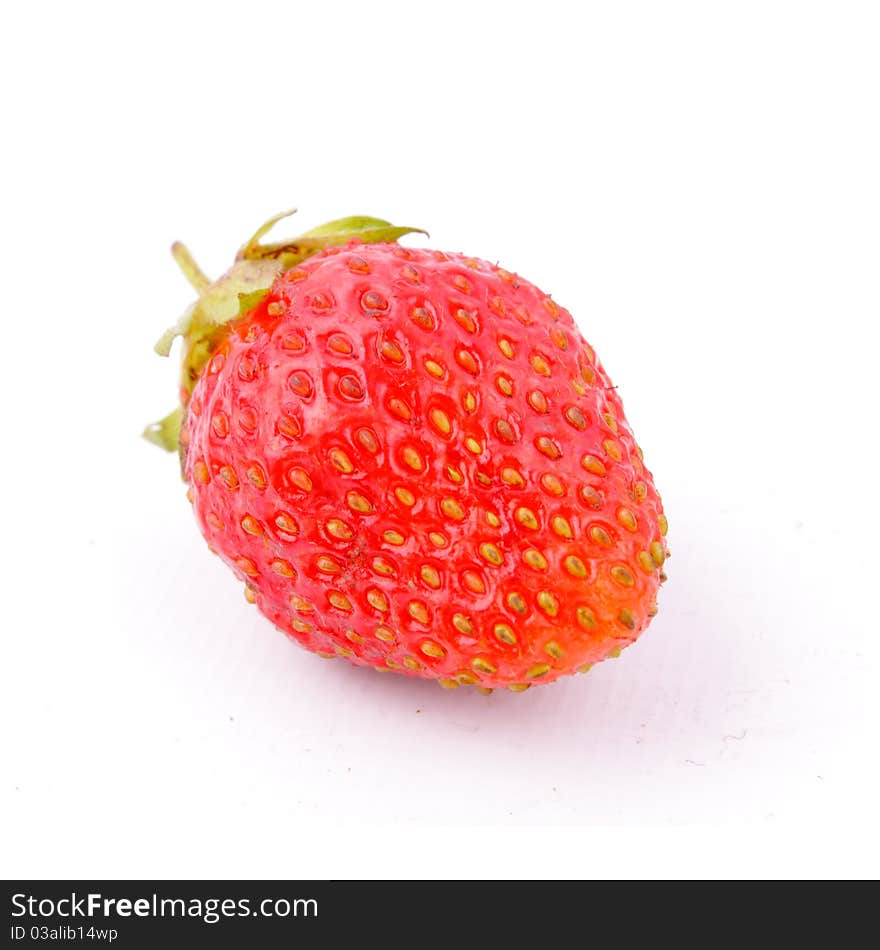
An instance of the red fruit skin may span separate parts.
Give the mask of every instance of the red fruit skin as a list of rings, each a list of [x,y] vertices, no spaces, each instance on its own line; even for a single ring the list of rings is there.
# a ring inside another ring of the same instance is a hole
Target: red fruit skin
[[[610,380],[568,313],[530,283],[489,263],[455,254],[377,244],[330,249],[280,276],[257,308],[230,326],[193,391],[184,427],[185,471],[199,525],[209,544],[246,584],[249,598],[279,628],[310,651],[345,657],[355,664],[440,680],[442,685],[525,688],[600,661],[637,639],[653,615],[666,552],[661,503]]]

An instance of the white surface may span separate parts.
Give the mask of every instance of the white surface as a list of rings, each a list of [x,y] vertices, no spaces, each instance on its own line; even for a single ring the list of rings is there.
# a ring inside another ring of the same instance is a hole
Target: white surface
[[[2,184],[4,284],[3,649],[2,874],[12,876],[877,875],[878,563],[876,400],[880,230],[877,7],[869,3],[473,4],[253,4],[156,4],[149,7],[91,3],[15,6],[0,69],[7,95]],[[172,238],[184,239],[214,274],[259,221],[294,202],[304,210],[297,228],[348,213],[371,213],[430,228],[432,247],[469,251],[517,269],[570,308],[614,377],[667,507],[673,556],[657,619],[643,640],[619,660],[552,687],[485,697],[328,663],[295,649],[245,603],[238,584],[203,547],[173,462],[137,438],[142,425],[173,405],[174,368],[149,352],[154,339],[191,299],[166,250]]]

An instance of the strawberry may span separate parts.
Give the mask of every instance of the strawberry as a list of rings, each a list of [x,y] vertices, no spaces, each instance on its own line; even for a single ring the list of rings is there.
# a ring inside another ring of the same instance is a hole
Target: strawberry
[[[614,387],[567,311],[525,279],[487,262],[464,255],[406,248],[394,242],[409,230],[366,218],[331,223],[293,242],[266,246],[259,242],[275,218],[244,247],[231,271],[212,284],[180,245],[174,252],[201,298],[158,345],[165,354],[176,334],[185,338],[180,437],[184,473],[200,529],[211,547],[244,583],[247,597],[279,628],[310,651],[378,669],[437,680],[442,685],[521,690],[591,666],[634,642],[652,618],[666,552],[663,509]],[[180,414],[173,414],[147,432],[154,441],[173,447]]]

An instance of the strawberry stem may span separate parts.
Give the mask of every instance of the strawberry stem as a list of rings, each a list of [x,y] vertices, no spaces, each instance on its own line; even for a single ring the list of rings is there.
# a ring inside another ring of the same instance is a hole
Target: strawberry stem
[[[325,248],[345,245],[353,241],[368,243],[396,242],[403,235],[415,232],[428,233],[415,228],[394,226],[386,220],[364,216],[354,216],[335,220],[306,232],[296,239],[263,245],[261,240],[278,222],[295,213],[295,209],[277,214],[264,223],[240,249],[231,268],[215,281],[211,281],[199,267],[185,245],[177,241],[170,248],[175,261],[199,297],[184,313],[178,322],[166,331],[154,347],[159,355],[168,356],[176,337],[183,338],[182,370],[180,384],[182,407],[147,427],[143,434],[147,440],[169,451],[177,450],[184,409],[194,387],[211,356],[225,325],[251,311],[261,300],[279,275]]]

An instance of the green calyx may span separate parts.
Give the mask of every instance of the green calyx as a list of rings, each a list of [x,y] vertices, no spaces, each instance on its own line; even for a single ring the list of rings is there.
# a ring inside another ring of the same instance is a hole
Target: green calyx
[[[416,228],[395,226],[385,220],[363,216],[354,216],[331,221],[288,241],[264,244],[260,241],[277,223],[295,213],[295,208],[276,215],[263,224],[240,249],[231,268],[216,281],[212,281],[203,273],[186,247],[177,241],[172,247],[172,254],[187,279],[198,293],[198,299],[186,309],[180,319],[161,336],[154,348],[157,354],[168,357],[176,337],[182,337],[183,343],[180,394],[182,405],[157,422],[147,426],[143,433],[147,440],[168,451],[177,451],[183,411],[199,378],[227,324],[251,311],[265,297],[274,281],[280,274],[326,248],[345,245],[354,240],[364,243],[392,242],[409,233],[427,233]]]
[[[179,440],[182,418],[182,407],[177,407],[159,421],[149,424],[142,433],[145,439],[155,445],[169,452],[177,451],[179,444]]]

